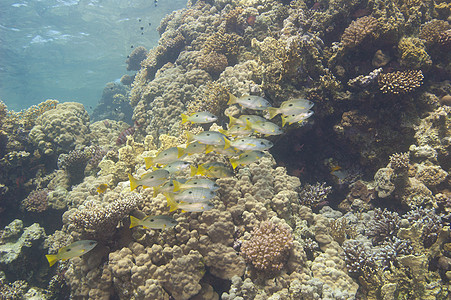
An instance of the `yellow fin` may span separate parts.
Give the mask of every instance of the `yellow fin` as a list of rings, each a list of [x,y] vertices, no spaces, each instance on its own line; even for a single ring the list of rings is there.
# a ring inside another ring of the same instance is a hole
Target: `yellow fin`
[[[137,178],[135,178],[130,174],[128,174],[128,175],[130,182],[130,187],[131,191],[132,191],[138,187],[139,185],[136,179]]]
[[[234,170],[238,165],[238,161],[237,163],[238,159],[234,159],[232,158],[229,160]]]
[[[154,187],[153,190],[154,190],[153,195],[154,199],[159,193],[159,188],[158,187]]]
[[[218,131],[223,134],[226,135],[228,135],[228,131],[221,128],[219,128]]]
[[[205,153],[207,154],[213,151],[214,149],[213,145],[207,145],[205,149]]]
[[[165,192],[164,194],[167,200],[168,205],[170,208],[170,212],[171,212],[177,209],[178,207],[177,203],[175,202],[174,197],[171,193],[167,193]]]
[[[132,227],[139,226],[140,224],[140,222],[141,220],[135,217],[130,215],[130,224],[129,228],[134,228]]]
[[[198,170],[195,166],[191,165],[190,166],[190,175],[191,177],[195,176],[198,172]]]
[[[146,169],[148,169],[152,166],[154,165],[153,159],[155,158],[151,157],[145,157],[144,159],[145,161]]]
[[[177,158],[179,158],[183,156],[185,152],[185,149],[181,148],[182,147],[177,147],[178,154]]]
[[[284,127],[286,123],[286,118],[284,118],[284,116],[281,117],[282,121],[282,127]]]
[[[270,107],[269,106],[268,111],[270,118],[268,119],[271,119],[275,117],[279,112],[278,113],[278,108]]]
[[[227,104],[227,105],[231,105],[237,103],[236,101],[237,99],[235,96],[230,93],[229,94],[229,100]]]
[[[187,140],[188,142],[192,142],[194,139],[194,134],[188,131],[187,132]]]
[[[181,116],[182,120],[182,124],[186,123],[187,121],[188,123],[188,116],[187,115],[182,113]]]
[[[248,120],[246,120],[246,125],[244,129],[245,130],[252,130],[252,125],[250,121]]]
[[[229,139],[225,138],[224,137],[224,142],[225,142],[224,146],[224,150],[229,148],[231,147],[231,143]]]
[[[199,174],[203,176],[205,176],[206,172],[207,174],[207,169],[202,165],[200,165],[197,170],[197,174]]]
[[[58,260],[57,255],[46,255],[47,261],[48,259],[49,265],[50,267],[54,265]]]
[[[176,192],[180,190],[181,188],[181,183],[175,180],[173,180],[173,184],[174,188],[173,191]],[[196,172],[197,174],[197,169]]]
[[[238,119],[232,116],[229,116],[229,122],[228,127],[229,129],[234,125],[236,124],[237,120]]]

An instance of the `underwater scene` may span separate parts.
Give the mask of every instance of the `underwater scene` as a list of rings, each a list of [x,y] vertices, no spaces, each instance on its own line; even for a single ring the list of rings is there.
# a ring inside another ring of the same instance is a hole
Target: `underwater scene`
[[[21,47],[23,57],[14,55],[6,34],[2,34],[0,125],[0,299],[231,300],[403,299],[408,300],[451,299],[451,3],[447,0],[295,0],[77,1],[54,1],[59,12],[62,4],[78,7],[78,14],[58,13],[59,19],[79,18],[72,25],[94,20],[100,31],[91,41],[102,39],[98,54],[80,61],[80,50],[95,44],[81,43],[52,67],[14,69],[34,48]],[[50,40],[62,48],[61,40],[77,40],[87,30],[65,36],[47,28],[36,41],[36,32],[27,36],[41,46]],[[41,51],[35,59],[48,60],[63,51]],[[42,1],[11,2],[9,6],[26,9]],[[59,81],[38,81],[51,73],[64,74]],[[151,16],[134,4],[139,2],[155,14]],[[105,17],[93,18],[94,6]],[[21,32],[3,26],[1,32]]]

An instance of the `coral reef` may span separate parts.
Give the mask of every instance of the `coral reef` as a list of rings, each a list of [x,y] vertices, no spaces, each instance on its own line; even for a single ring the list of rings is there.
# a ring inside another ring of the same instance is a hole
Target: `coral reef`
[[[281,270],[288,259],[288,255],[293,243],[293,238],[290,231],[286,227],[268,222],[262,222],[251,234],[251,239],[244,242],[241,247],[241,251],[246,259],[255,269],[271,274]]]
[[[135,48],[134,49],[128,57],[126,61],[128,71],[136,71],[140,70],[141,66],[141,62],[147,57],[147,52],[148,52],[146,48],[142,46],[139,46]]]
[[[377,19],[371,16],[364,16],[354,21],[345,29],[343,34],[341,38],[341,41],[345,47],[354,47],[358,45],[368,36],[372,34],[377,28],[378,22],[377,24]]]
[[[46,190],[35,190],[37,191],[32,191],[22,202],[22,208],[27,211],[32,212],[41,212],[45,211],[48,207],[48,191]]]
[[[399,71],[391,73],[384,73],[380,74],[378,78],[378,82],[380,90],[384,93],[398,94],[409,93],[421,86],[423,82],[424,77],[421,70],[414,71],[413,69],[409,71]]]

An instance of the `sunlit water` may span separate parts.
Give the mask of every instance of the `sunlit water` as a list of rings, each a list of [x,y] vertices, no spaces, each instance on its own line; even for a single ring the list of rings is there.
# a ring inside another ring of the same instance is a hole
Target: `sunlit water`
[[[101,0],[97,1],[85,0],[27,0],[23,1],[4,0],[0,2],[0,99],[5,102],[10,110],[20,110],[50,98],[62,101],[75,101],[83,103],[87,109],[95,105],[100,98],[105,84],[127,74],[125,60],[132,50],[131,46],[141,45],[149,49],[157,44],[159,36],[156,30],[162,17],[168,13],[186,6],[186,0],[160,0],[156,7],[153,0]]]

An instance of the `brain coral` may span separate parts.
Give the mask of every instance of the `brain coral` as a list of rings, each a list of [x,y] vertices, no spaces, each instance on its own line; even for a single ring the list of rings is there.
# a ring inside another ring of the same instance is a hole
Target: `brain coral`
[[[74,148],[78,144],[86,144],[89,140],[89,116],[81,103],[69,102],[58,104],[55,109],[49,110],[39,116],[34,127],[30,130],[29,137],[32,143],[36,145],[41,152],[47,155],[55,153],[68,152]]]

